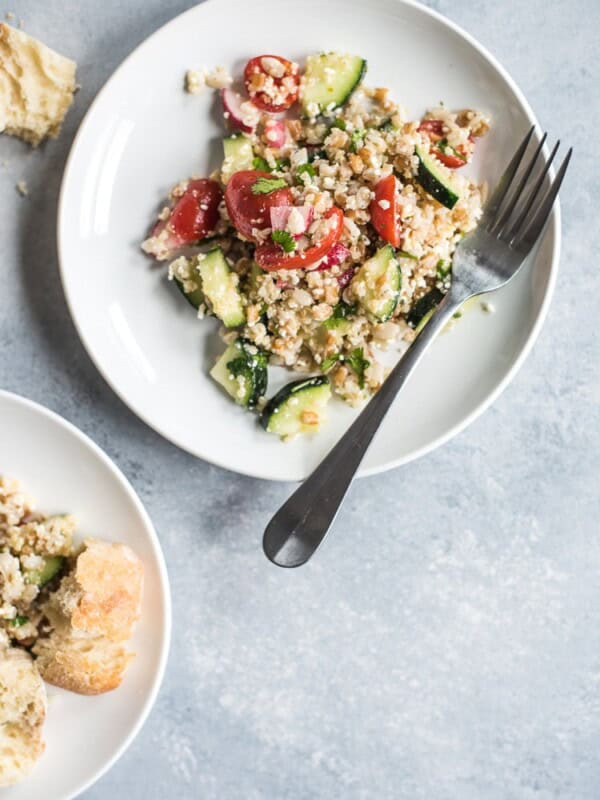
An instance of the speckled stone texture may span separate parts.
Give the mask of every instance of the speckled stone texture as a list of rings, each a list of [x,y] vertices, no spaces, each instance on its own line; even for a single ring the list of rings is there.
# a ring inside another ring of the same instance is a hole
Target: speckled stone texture
[[[55,222],[58,188],[74,132],[97,90],[128,52],[155,29],[191,4],[182,0],[81,0],[0,0],[0,15],[13,10],[28,30],[77,59],[82,87],[59,140],[36,152],[7,137],[0,139],[1,275],[0,386],[23,394],[63,414],[97,441],[126,473],[146,504],[161,537],[172,581],[175,632],[168,672],[158,703],[138,739],[115,768],[84,796],[86,800],[166,800],[555,800],[597,800],[600,793],[600,462],[598,146],[600,103],[598,88],[600,6],[596,0],[480,0],[440,0],[428,3],[473,33],[505,64],[530,100],[543,125],[576,149],[562,197],[564,242],[558,286],[546,325],[524,368],[491,410],[451,443],[408,468],[360,481],[353,489],[332,536],[312,564],[299,571],[283,572],[266,563],[259,545],[264,524],[291,487],[246,479],[199,462],[162,440],[129,412],[98,375],[78,340],[65,304],[56,266]],[[23,199],[14,189],[17,180],[26,179],[31,194]]]

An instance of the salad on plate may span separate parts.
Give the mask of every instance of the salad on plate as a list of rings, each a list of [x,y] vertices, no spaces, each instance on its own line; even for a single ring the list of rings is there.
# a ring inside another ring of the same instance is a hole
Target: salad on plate
[[[356,55],[331,52],[309,55],[304,67],[279,55],[259,55],[248,60],[238,89],[225,69],[188,72],[187,89],[195,94],[207,86],[219,90],[225,130],[222,164],[208,177],[192,176],[176,184],[141,248],[157,260],[169,262],[169,276],[201,318],[212,316],[221,320],[224,351],[209,374],[239,406],[258,411],[263,428],[287,440],[300,433],[316,432],[326,419],[326,408],[333,394],[352,405],[359,405],[379,389],[388,372],[381,354],[393,346],[400,354],[416,336],[451,285],[451,258],[458,241],[478,224],[485,190],[461,171],[473,158],[477,140],[486,133],[490,124],[483,113],[470,109],[451,111],[441,104],[413,121],[385,88],[365,86],[366,60]],[[284,367],[302,375],[269,397],[268,365]]]

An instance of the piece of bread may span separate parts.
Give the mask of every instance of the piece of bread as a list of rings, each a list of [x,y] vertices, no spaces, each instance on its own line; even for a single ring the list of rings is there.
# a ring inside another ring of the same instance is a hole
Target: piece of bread
[[[21,649],[8,647],[0,649],[0,786],[6,786],[18,782],[28,774],[44,750],[44,744],[42,738],[42,728],[46,713],[47,704],[45,687],[33,660],[27,652]]]
[[[45,681],[70,691],[85,695],[94,695],[113,690],[120,685],[126,668],[134,656],[121,645],[102,637],[92,638],[75,636],[55,631],[50,637],[38,640],[34,649],[37,659],[36,664]]]
[[[52,628],[50,636],[38,639],[33,649],[38,658],[37,665],[44,680],[66,689],[84,694],[96,694],[115,689],[120,683],[127,665],[133,656],[120,644],[131,637],[134,625],[140,614],[143,585],[143,567],[138,557],[125,545],[94,540],[86,540],[73,570],[63,578],[57,591],[51,594],[43,610]]]
[[[76,63],[52,50],[41,42],[6,24],[0,22],[0,131],[15,135],[36,146],[47,137],[57,137],[63,120],[71,104],[76,86],[75,81]]]

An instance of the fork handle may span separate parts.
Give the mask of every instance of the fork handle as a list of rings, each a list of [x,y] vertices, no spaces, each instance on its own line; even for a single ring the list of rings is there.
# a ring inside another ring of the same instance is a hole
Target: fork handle
[[[313,472],[282,506],[267,525],[263,539],[263,548],[266,555],[273,563],[285,567],[296,567],[306,562],[317,549],[331,526],[365,453],[394,399],[440,330],[468,296],[467,291],[455,282],[428,322],[388,376],[379,390],[347,431]]]

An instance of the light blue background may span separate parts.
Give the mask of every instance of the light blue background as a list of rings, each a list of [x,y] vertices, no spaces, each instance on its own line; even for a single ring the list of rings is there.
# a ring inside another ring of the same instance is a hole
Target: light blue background
[[[306,569],[287,573],[270,566],[260,552],[261,529],[291,487],[246,479],[199,462],[165,442],[134,417],[102,381],[81,346],[67,312],[57,272],[54,231],[59,183],[74,132],[94,95],[121,60],[151,32],[191,4],[182,0],[82,0],[0,0],[0,14],[14,10],[28,31],[77,59],[82,87],[59,140],[36,152],[7,137],[0,139],[0,293],[0,386],[23,394],[63,414],[99,443],[131,479],[159,529],[171,577],[174,603],[174,646],[161,696],[141,735],[117,766],[84,796],[85,800],[195,798],[206,800],[595,800],[600,796],[600,461],[599,314],[600,228],[598,221],[600,6],[596,0],[479,0],[442,0],[427,3],[469,30],[501,60],[523,89],[544,126],[576,149],[562,199],[564,232],[561,272],[547,323],[525,367],[490,411],[450,444],[409,467],[357,483],[324,550]],[[26,179],[31,195],[22,199],[13,188],[18,179]]]

